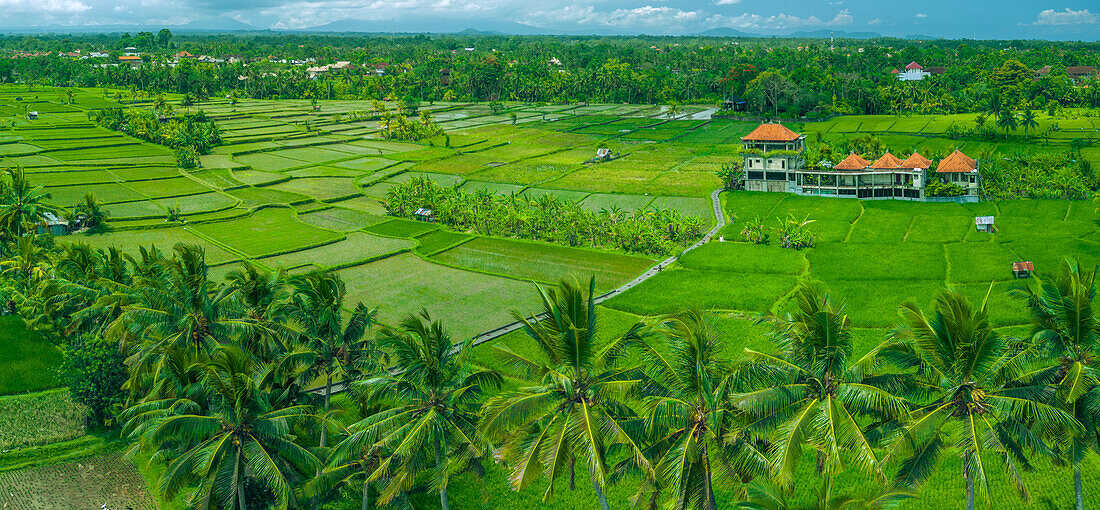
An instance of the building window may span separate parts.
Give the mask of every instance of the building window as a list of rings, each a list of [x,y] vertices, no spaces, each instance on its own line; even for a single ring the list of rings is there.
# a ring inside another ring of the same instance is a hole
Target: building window
[[[785,159],[783,160],[781,160],[781,167],[782,169],[786,169],[786,164],[785,166],[786,161]]]

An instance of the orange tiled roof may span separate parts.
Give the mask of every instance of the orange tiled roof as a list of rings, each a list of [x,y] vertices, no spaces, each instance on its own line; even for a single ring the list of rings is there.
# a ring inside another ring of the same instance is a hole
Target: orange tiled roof
[[[978,168],[978,164],[976,160],[967,156],[957,149],[952,154],[941,160],[935,171],[942,172],[961,173],[970,172]]]
[[[899,167],[903,169],[926,169],[931,167],[931,161],[918,153],[914,152],[915,153],[900,163]]]
[[[798,139],[800,135],[785,127],[778,123],[774,124],[765,123],[760,125],[746,136],[742,137],[742,141],[755,141],[786,142],[793,141]]]
[[[839,170],[863,170],[869,166],[869,162],[853,152],[842,161],[835,166],[834,169]]]
[[[895,169],[899,168],[902,162],[888,151],[885,154],[872,164],[869,167],[873,169]]]

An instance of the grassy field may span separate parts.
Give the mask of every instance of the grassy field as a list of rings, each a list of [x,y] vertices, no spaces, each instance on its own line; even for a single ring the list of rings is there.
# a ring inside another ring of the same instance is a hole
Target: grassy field
[[[26,329],[21,318],[14,316],[0,316],[0,343],[3,347],[0,351],[0,395],[37,391],[57,386],[56,368],[61,360],[61,352],[38,335]]]
[[[350,307],[359,301],[380,309],[380,321],[390,324],[423,308],[447,323],[456,341],[512,321],[511,311],[533,312],[537,302],[533,283],[593,275],[602,291],[629,280],[654,264],[648,258],[446,231],[437,225],[387,217],[381,201],[393,186],[419,176],[461,189],[535,198],[550,194],[594,210],[671,208],[712,221],[708,194],[721,185],[714,172],[736,157],[738,140],[756,124],[723,120],[665,122],[658,108],[594,104],[582,107],[514,105],[519,124],[480,105],[454,107],[435,117],[451,137],[422,142],[396,142],[379,139],[377,122],[341,120],[334,116],[363,109],[362,103],[325,101],[319,113],[306,101],[245,101],[233,106],[217,99],[201,107],[222,128],[225,141],[194,170],[176,169],[170,151],[91,125],[85,111],[112,105],[96,93],[81,93],[75,106],[43,101],[40,118],[0,130],[0,166],[23,165],[33,182],[47,186],[55,203],[68,208],[90,190],[108,206],[114,232],[64,238],[98,247],[116,245],[131,253],[154,243],[164,251],[177,243],[202,245],[218,279],[240,259],[295,271],[334,267],[348,284]],[[801,280],[821,280],[844,304],[856,327],[855,348],[862,354],[898,324],[897,305],[910,298],[926,306],[936,291],[950,285],[979,300],[990,294],[991,320],[1006,331],[1027,321],[1020,303],[1007,295],[1017,285],[1008,268],[1013,261],[1033,259],[1040,274],[1054,272],[1065,255],[1100,264],[1098,202],[1022,201],[959,205],[798,197],[784,194],[737,192],[722,195],[729,224],[720,234],[724,239],[687,254],[678,264],[605,304],[602,326],[606,337],[644,317],[692,307],[722,310],[719,327],[731,356],[746,348],[771,349],[762,327],[752,324],[753,315],[790,311],[789,294]],[[974,116],[842,117],[801,127],[809,137],[836,140],[872,133],[896,153],[926,146],[935,149],[1065,150],[1073,136],[1096,138],[1096,119],[1041,119],[1040,135],[1031,142],[960,142],[943,137],[951,124],[968,125]],[[7,508],[38,508],[52,490],[67,502],[110,498],[111,507],[153,508],[130,463],[111,455],[0,475],[0,502]],[[64,391],[0,398],[0,411],[13,427],[0,427],[0,450],[82,438]],[[0,395],[54,388],[59,352],[0,316]],[[454,508],[591,508],[595,500],[584,482],[573,492],[562,486],[551,504],[542,505],[540,491],[511,492],[500,467],[491,467],[482,481],[461,477],[451,485]],[[818,246],[800,251],[741,242],[744,223],[757,217],[773,226],[784,218],[811,219]],[[1034,505],[1006,497],[997,507],[1055,509],[1069,507],[1068,471],[1040,463],[1029,475]],[[958,461],[950,459],[908,509],[957,507],[962,494]],[[635,488],[629,478],[609,491],[612,508],[623,508]],[[973,216],[996,215],[998,231],[991,235],[974,232]],[[1100,492],[1100,464],[1086,466],[1086,491]],[[841,491],[861,493],[868,482],[859,477],[844,477]],[[599,145],[619,153],[615,161],[589,164]],[[528,353],[530,344],[514,333],[497,341]],[[813,483],[812,459],[806,459],[797,481]],[[479,363],[494,364],[491,350],[484,346],[474,353]],[[169,207],[180,207],[185,222],[165,222]],[[1081,155],[1100,165],[1100,151],[1090,146]],[[733,502],[728,488],[719,488],[722,502]],[[12,99],[0,86],[0,107]],[[437,504],[426,495],[417,507]]]

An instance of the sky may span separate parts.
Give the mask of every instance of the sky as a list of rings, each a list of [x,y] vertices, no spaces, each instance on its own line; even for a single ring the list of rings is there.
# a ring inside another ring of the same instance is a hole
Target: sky
[[[890,36],[922,35],[953,38],[1031,38],[1100,41],[1100,3],[1096,0],[923,0],[902,2],[895,0],[423,0],[0,0],[0,27],[112,25],[217,25],[229,18],[261,28],[302,29],[344,20],[370,20],[431,29],[443,21],[476,29],[500,30],[518,24],[565,33],[690,34],[721,28],[764,34],[782,34],[804,30],[823,30],[839,32],[875,32]]]

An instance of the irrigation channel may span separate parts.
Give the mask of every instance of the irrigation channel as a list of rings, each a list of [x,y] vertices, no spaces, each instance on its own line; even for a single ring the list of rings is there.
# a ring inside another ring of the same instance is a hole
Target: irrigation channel
[[[684,250],[678,255],[671,256],[661,261],[634,279],[606,293],[597,296],[594,300],[595,304],[599,304],[626,291],[646,281],[677,261],[682,254],[697,248],[710,241],[726,223],[725,217],[721,207],[720,194],[724,190],[720,188],[710,194],[716,224],[698,241]],[[475,336],[470,345],[475,346],[494,340],[523,327],[523,322],[515,321]],[[347,380],[332,383],[331,394],[341,393],[347,389]],[[544,319],[548,316],[544,312],[528,318],[532,322]],[[324,385],[308,391],[321,394],[324,390]],[[454,350],[461,349],[462,343],[455,345]]]

